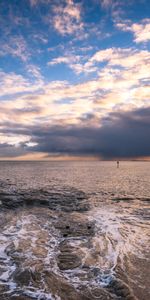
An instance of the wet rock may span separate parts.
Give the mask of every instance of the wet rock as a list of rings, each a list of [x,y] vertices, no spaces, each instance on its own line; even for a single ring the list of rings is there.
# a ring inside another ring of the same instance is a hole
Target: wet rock
[[[101,300],[117,300],[117,298],[113,295],[110,294],[110,293],[103,289],[99,287],[94,287],[90,289],[90,293],[89,291],[88,294],[89,298],[91,294],[91,299],[96,300],[96,299]]]
[[[20,295],[16,296],[12,296],[8,299],[11,300],[33,300],[33,298],[27,296],[23,296]]]
[[[89,205],[86,200],[87,200],[87,195],[81,191],[79,191],[75,189],[70,189],[72,190],[65,192],[67,193],[60,194],[62,193],[57,193],[49,195],[49,208],[52,209],[59,211],[61,210],[62,211],[66,212],[77,211],[81,212],[85,211],[89,209]]]
[[[11,243],[6,247],[5,252],[7,255],[12,256],[14,254],[15,250],[15,244],[13,242]]]
[[[81,265],[82,261],[79,256],[73,253],[71,253],[68,251],[69,252],[64,252],[58,255],[57,260],[58,258],[58,267],[61,269],[59,270],[64,270],[73,269],[79,267]]]
[[[2,295],[0,291],[0,299],[3,300],[10,300],[11,299],[10,296],[7,296],[3,294]]]
[[[91,300],[95,298],[89,298],[89,297],[78,291],[71,285],[65,280],[61,277],[51,272],[46,272],[46,279],[47,285],[52,295],[60,297],[61,300]]]
[[[59,246],[59,250],[63,253],[64,252],[73,252],[74,248],[75,247],[73,247],[69,244],[67,240],[63,240],[65,241],[60,242]]]
[[[27,206],[44,206],[49,207],[49,200],[47,199],[42,199],[42,195],[41,198],[38,198],[39,196],[39,194],[37,198],[36,194],[35,197],[29,196],[28,197],[24,197],[24,204]]]
[[[9,300],[33,300],[33,296],[32,298],[28,296],[22,295],[17,295],[19,296],[15,295],[16,296],[12,295],[14,296],[10,296]]]
[[[118,198],[113,198],[112,200],[117,202],[124,201],[129,202],[134,200],[134,198],[132,197],[116,197]]]
[[[60,221],[57,225],[56,223],[56,228],[60,230],[61,231],[63,236],[65,237],[69,236],[78,237],[89,236],[93,236],[94,234],[94,223],[87,222],[83,220],[80,223],[75,221],[74,220],[70,221],[70,225],[67,224],[65,220],[60,220]],[[69,220],[69,217],[68,218]]]
[[[121,297],[121,300],[137,300],[137,299],[133,294],[131,290],[128,285],[121,280],[120,279],[116,279],[112,281],[109,287],[111,288],[109,289],[117,295],[117,297]]]
[[[28,286],[32,280],[32,272],[28,269],[24,269],[18,268],[13,274],[13,276],[12,274],[14,280],[18,285],[22,286],[26,285],[24,286]]]
[[[12,193],[7,192],[3,191],[1,191],[0,194],[0,199],[1,207],[7,209],[12,209],[17,208],[17,207],[22,205],[23,203],[22,199],[19,197],[18,196],[16,192]]]
[[[4,294],[7,290],[6,286],[2,284],[0,284],[0,296]],[[1,299],[1,298],[0,297],[0,299]]]
[[[32,251],[35,256],[40,258],[41,257],[45,258],[47,255],[48,251],[49,250],[45,249],[45,247],[37,246],[39,247],[34,247]]]
[[[131,255],[130,258],[130,268],[128,268],[128,274],[129,278],[132,278],[132,281],[130,281],[130,285],[132,288],[135,296],[140,300],[145,300],[150,299],[149,280],[150,282],[150,260],[149,251],[147,254],[147,257],[140,257],[135,255]],[[149,245],[148,243],[147,247]]]
[[[87,255],[89,256],[85,259],[83,266],[84,269],[90,268],[90,266],[95,264],[96,260],[97,259],[94,259],[91,255]]]
[[[144,202],[148,202],[149,205],[150,199],[150,198],[146,197],[136,197],[136,199]]]
[[[0,226],[1,230],[2,228],[5,224],[6,223],[6,219],[4,215],[1,214],[0,217]]]
[[[58,192],[54,191],[54,192],[42,189],[29,190],[17,191],[11,194],[1,191],[0,194],[0,204],[3,208],[12,209],[23,206],[41,206],[50,208],[51,210],[69,212],[76,211],[83,212],[89,209],[89,205],[87,201],[88,197],[85,193],[74,188],[70,188],[72,189],[67,189],[62,192]]]

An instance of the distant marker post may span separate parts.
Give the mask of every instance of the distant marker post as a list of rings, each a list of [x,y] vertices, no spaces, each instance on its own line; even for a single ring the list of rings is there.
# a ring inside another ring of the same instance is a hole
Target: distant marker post
[[[117,161],[117,168],[119,168],[119,161]]]

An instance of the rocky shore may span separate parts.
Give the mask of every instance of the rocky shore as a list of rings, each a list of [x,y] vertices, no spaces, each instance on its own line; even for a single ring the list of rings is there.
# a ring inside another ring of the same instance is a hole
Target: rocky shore
[[[81,191],[72,188],[64,190],[64,192],[53,192],[45,190],[20,191],[13,193],[0,192],[0,205],[1,209],[0,218],[0,233],[1,237],[0,248],[0,300],[29,300],[33,299],[42,300],[92,300],[96,299],[107,300],[135,300],[136,298],[129,287],[127,280],[124,276],[122,270],[114,270],[114,275],[107,274],[102,271],[98,264],[100,253],[93,242],[96,232],[95,223],[89,219],[86,213],[90,208],[88,196]]]

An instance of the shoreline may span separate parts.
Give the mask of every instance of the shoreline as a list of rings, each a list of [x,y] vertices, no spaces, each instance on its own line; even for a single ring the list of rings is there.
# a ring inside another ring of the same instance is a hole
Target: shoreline
[[[128,299],[133,300],[138,299],[133,293],[134,287],[129,280],[128,276],[125,276],[125,271],[121,261],[119,262],[119,255],[113,268],[106,264],[106,270],[104,266],[105,257],[111,245],[113,251],[117,251],[117,248],[113,250],[113,235],[111,243],[107,240],[110,236],[105,236],[106,232],[104,230],[105,226],[110,229],[112,225],[104,222],[107,218],[104,214],[103,210],[108,212],[109,206],[96,208],[93,212],[90,201],[86,194],[73,188],[65,190],[63,195],[61,192],[49,192],[45,190],[22,192],[16,200],[8,201],[8,195],[4,194],[2,203],[5,207],[1,215],[1,227],[2,225],[2,215],[5,215],[3,226],[4,230],[1,229],[1,235],[4,239],[3,244],[4,265],[7,260],[8,264],[4,267],[8,268],[6,281],[2,279],[4,275],[0,275],[0,293],[3,300],[7,299],[7,295],[9,292],[9,299],[15,300],[44,299],[57,299],[58,296],[61,300],[111,299]],[[121,205],[126,202],[126,198],[113,202],[113,205]],[[115,217],[114,213],[108,216],[108,222]],[[38,298],[37,293],[41,294],[41,298]],[[126,272],[128,272],[128,267],[126,266]],[[14,206],[12,210],[12,201]],[[93,214],[95,210],[96,215]]]

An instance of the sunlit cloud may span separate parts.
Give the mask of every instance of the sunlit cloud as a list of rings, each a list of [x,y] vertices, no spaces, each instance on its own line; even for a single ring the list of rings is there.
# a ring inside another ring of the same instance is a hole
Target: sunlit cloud
[[[14,102],[6,101],[3,103],[0,115],[3,120],[10,120],[5,116],[10,116],[14,122],[22,122],[22,124],[36,124],[40,123],[44,124],[79,124],[83,120],[82,116],[92,113],[94,117],[93,121],[95,125],[100,126],[100,120],[112,110],[128,110],[148,104],[149,92],[148,81],[150,80],[149,71],[149,62],[150,55],[148,51],[137,51],[130,49],[108,49],[96,52],[89,60],[89,65],[94,65],[100,62],[106,61],[106,66],[98,67],[97,77],[82,83],[72,84],[66,81],[53,81],[45,84],[41,78],[40,71],[33,66],[29,66],[35,77],[37,77],[37,85],[30,82],[23,77],[13,73],[9,75],[3,74],[3,78],[1,95],[6,96],[9,94],[26,93],[19,96]],[[53,62],[58,63],[65,60],[63,57]]]
[[[1,86],[0,92],[0,96],[11,94],[20,93],[33,89],[32,88],[30,84],[27,79],[22,76],[23,75],[16,74],[12,72],[13,73],[8,73],[0,72],[0,88]]]
[[[135,23],[135,18],[128,19],[131,14],[127,10],[129,4],[116,0],[91,1],[91,6],[88,1],[59,0],[28,0],[23,2],[24,11],[20,3],[16,4],[0,3],[2,17],[0,21],[2,32],[2,39],[0,53],[1,66],[0,73],[0,157],[21,158],[35,157],[44,159],[54,157],[96,156],[104,158],[121,156],[125,157],[133,157],[132,153],[136,153],[135,157],[145,157],[149,155],[146,146],[140,148],[140,144],[146,145],[149,121],[150,77],[150,53],[148,44],[150,28],[150,19],[142,16]],[[130,133],[129,127],[133,126],[139,131],[137,135],[140,143],[136,140],[134,130]],[[132,148],[128,145],[128,135]],[[130,2],[131,8],[137,8]],[[123,133],[126,141],[122,140]],[[4,16],[8,9],[8,15]],[[135,146],[142,150],[136,150]],[[126,151],[122,150],[124,145]]]
[[[53,25],[56,30],[57,31],[62,35],[71,34],[76,33],[78,30],[78,33],[82,30],[83,26],[83,24],[81,20],[81,8],[80,4],[75,3],[73,0],[66,0],[65,3],[65,5],[62,3],[53,7],[53,11],[54,15],[53,20]]]
[[[36,86],[40,87],[41,86],[43,85],[44,81],[44,79],[42,75],[41,76],[41,71],[39,67],[35,65],[31,64],[27,64],[26,67],[28,74],[32,76],[31,77],[35,80],[36,80]]]
[[[67,55],[65,56],[61,56],[53,59],[49,62],[48,63],[49,66],[52,66],[60,64],[65,64],[77,74],[84,73],[89,73],[94,72],[98,69],[94,66],[92,66],[91,62],[85,62],[85,60],[84,56],[74,55]]]
[[[27,142],[30,140],[30,136],[26,136],[20,135],[19,138],[19,141],[17,136],[16,138],[16,135],[11,134],[7,134],[7,136],[5,135],[0,134],[0,144],[6,144],[10,145],[19,146],[20,143]]]
[[[13,56],[13,57],[17,57],[23,61],[24,62],[26,62],[30,56],[30,54],[28,50],[27,44],[24,38],[20,34],[20,36],[9,37],[9,39],[2,44],[1,47],[0,52],[0,56],[4,56],[9,54]]]
[[[148,17],[147,19],[143,19],[141,22],[137,23],[131,23],[131,21],[121,22],[117,23],[116,25],[120,30],[132,32],[134,36],[134,41],[137,43],[148,42],[150,39],[150,20]]]
[[[29,92],[29,91],[33,92],[37,90],[42,87],[42,82],[41,77],[37,77],[40,79],[36,82],[34,81],[33,83],[29,81],[29,79],[19,74],[17,74],[13,72],[10,73],[0,72],[0,97],[10,95],[14,96],[13,95],[15,94]],[[36,74],[36,76],[39,76],[39,74]],[[32,73],[33,75],[33,71],[32,69]],[[34,76],[35,78],[35,74],[34,72]]]
[[[66,64],[71,65],[77,63],[79,60],[80,62],[80,56],[78,55],[68,55],[66,56],[62,56],[55,58],[47,64],[50,65],[55,65],[63,63]]]

